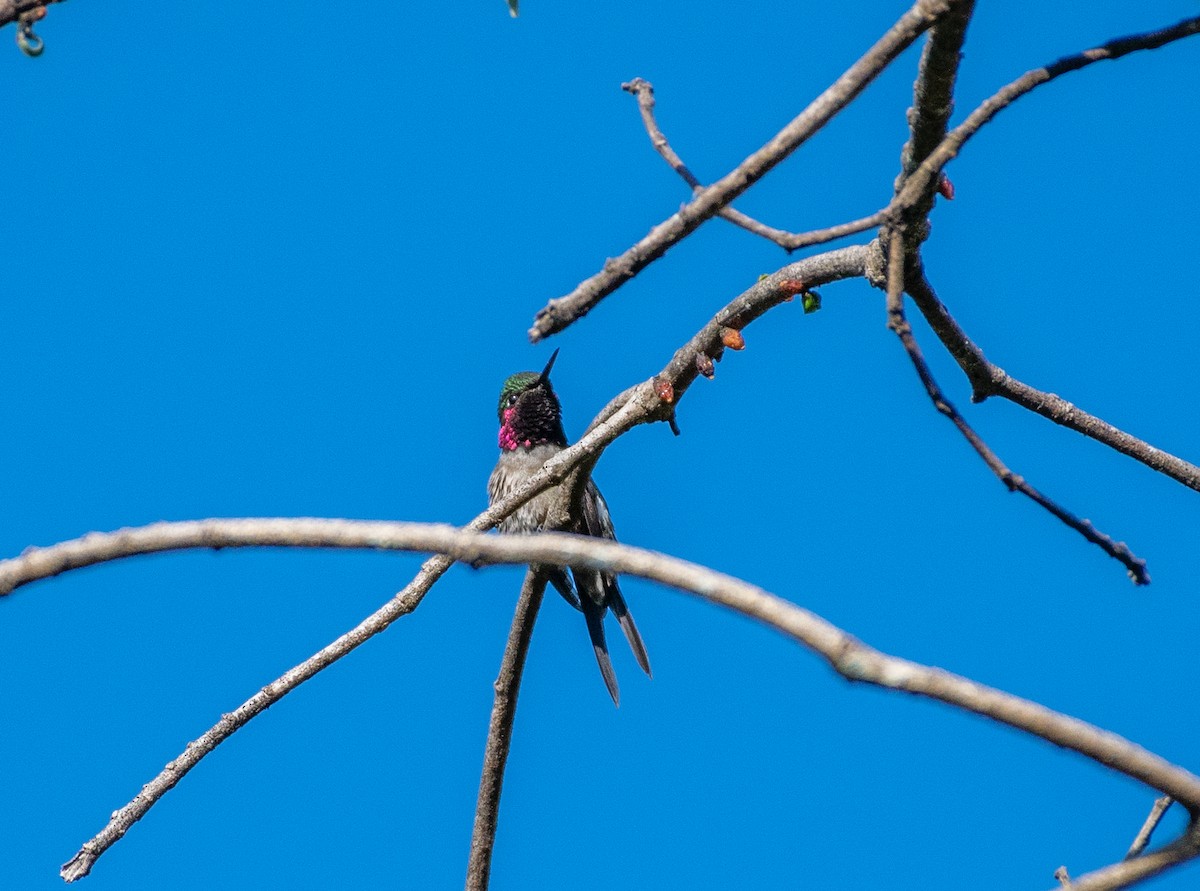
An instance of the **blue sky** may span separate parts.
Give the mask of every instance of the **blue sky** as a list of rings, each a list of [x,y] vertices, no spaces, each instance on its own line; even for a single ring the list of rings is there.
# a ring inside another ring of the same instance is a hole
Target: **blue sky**
[[[687,198],[686,188],[651,150],[622,82],[641,75],[656,84],[660,124],[699,177],[715,180],[784,125],[899,16],[905,4],[556,3],[527,0],[514,22],[501,2],[349,6],[333,21],[327,4],[63,3],[38,28],[48,47],[36,61],[0,41],[8,177],[2,375],[5,417],[0,553],[161,518],[309,515],[464,522],[480,511],[496,451],[494,401],[502,378],[562,350],[554,373],[572,438],[613,394],[655,372],[721,305],[787,259],[777,248],[714,220],[554,342],[531,347],[524,335],[534,312],[631,244]],[[1199,494],[1007,403],[970,406],[965,381],[922,324],[916,330],[947,392],[1011,468],[1148,559],[1154,584],[1135,590],[1116,562],[996,481],[928,401],[885,321],[881,294],[856,281],[828,287],[820,314],[785,305],[745,331],[748,344],[686,395],[677,439],[662,425],[637,429],[611,448],[596,470],[623,540],[715,566],[796,601],[883,650],[944,667],[1103,725],[1197,771],[1193,675],[1200,615]],[[501,814],[492,888],[733,887],[1046,888],[1060,863],[1077,874],[1121,858],[1154,794],[1083,759],[939,705],[848,685],[805,651],[744,619],[635,579],[624,587],[655,664],[651,682],[614,646],[623,706],[614,711],[597,673],[580,616],[550,597],[533,640]],[[958,198],[938,204],[925,259],[937,290],[993,362],[1180,456],[1200,460],[1200,426],[1193,407],[1196,95],[1200,92],[1200,39],[1067,75],[1003,112],[950,167]],[[88,889],[439,887],[461,886],[494,678],[521,576],[519,568],[453,569],[417,611],[263,715],[207,759],[96,865]],[[87,570],[27,588],[0,604],[0,888],[58,888],[57,868],[183,746],[256,690],[359,621],[407,581],[420,559],[390,554],[227,552],[156,556]],[[863,215],[886,203],[898,165],[916,57],[915,47],[828,128],[736,204],[773,225],[800,231]],[[1027,69],[1124,33],[1160,27],[1197,12],[1192,2],[1068,6],[982,3],[968,36],[958,116]],[[1192,887],[1199,867],[1151,883],[1162,890]]]

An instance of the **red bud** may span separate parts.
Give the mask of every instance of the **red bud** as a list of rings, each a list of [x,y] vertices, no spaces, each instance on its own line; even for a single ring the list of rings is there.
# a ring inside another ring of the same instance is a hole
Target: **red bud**
[[[656,394],[662,401],[669,404],[674,401],[674,391],[672,383],[668,380],[657,376],[654,381],[654,386]]]
[[[801,294],[806,290],[806,286],[804,282],[798,279],[786,279],[778,282],[778,287],[781,292],[786,295],[784,299],[788,302],[792,301],[797,294]]]
[[[730,328],[721,328],[721,335],[722,343],[727,347],[734,350],[743,350],[745,347],[745,341],[741,332]]]

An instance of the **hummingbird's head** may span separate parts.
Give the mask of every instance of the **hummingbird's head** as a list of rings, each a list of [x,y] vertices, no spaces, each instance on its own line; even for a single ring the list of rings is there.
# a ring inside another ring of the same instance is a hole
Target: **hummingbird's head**
[[[500,423],[499,444],[502,450],[509,451],[548,443],[565,446],[566,440],[561,421],[561,407],[550,383],[549,374],[558,354],[556,349],[541,374],[534,372],[520,372],[509,377],[502,386],[498,406],[498,419]]]

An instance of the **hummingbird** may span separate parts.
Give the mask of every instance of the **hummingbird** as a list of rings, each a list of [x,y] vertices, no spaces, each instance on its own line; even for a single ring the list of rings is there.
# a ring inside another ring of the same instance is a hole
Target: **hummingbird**
[[[508,377],[502,386],[498,406],[500,456],[488,482],[489,503],[494,503],[523,485],[551,457],[568,446],[563,428],[560,404],[548,378],[558,354],[556,349],[542,372],[521,372]],[[571,578],[563,566],[549,568],[549,581],[568,603],[583,613],[593,648],[603,678],[615,706],[619,704],[619,689],[605,640],[604,617],[612,609],[640,667],[650,676],[651,670],[646,649],[622,595],[614,573],[596,570],[571,569]],[[545,530],[548,517],[560,490],[556,486],[537,494],[500,523],[501,533],[529,533]],[[615,541],[614,528],[607,504],[593,480],[589,479],[582,498],[582,533]]]

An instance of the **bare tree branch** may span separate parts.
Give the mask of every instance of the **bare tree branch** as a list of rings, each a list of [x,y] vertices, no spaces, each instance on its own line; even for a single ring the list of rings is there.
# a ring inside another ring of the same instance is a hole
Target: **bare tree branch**
[[[974,0],[967,0],[949,10],[931,29],[920,60],[917,80],[914,85],[914,102],[909,111],[910,138],[901,151],[901,172],[896,181],[895,192],[899,192],[907,179],[919,165],[942,141],[954,106],[953,97],[967,27],[974,10]],[[912,242],[905,245],[910,251],[924,239],[928,230],[926,219],[933,205],[937,179],[932,179],[921,193],[913,199],[902,215],[902,222]]]
[[[1124,565],[1132,581],[1138,585],[1150,584],[1146,561],[1133,554],[1124,542],[1117,542],[1097,529],[1090,521],[1080,518],[1037,490],[1019,475],[1014,474],[966,421],[942,391],[925,360],[906,317],[903,304],[905,243],[904,231],[901,227],[894,232],[889,244],[889,255],[887,295],[888,326],[898,337],[936,409],[950,420],[993,472],[1008,489],[1023,494]]]
[[[656,379],[671,384],[675,404],[699,374],[697,358],[704,355],[718,360],[725,351],[726,332],[740,332],[752,322],[774,307],[794,299],[796,283],[801,283],[807,288],[815,288],[830,282],[859,277],[865,273],[869,249],[865,246],[857,245],[830,251],[789,264],[761,279],[726,305],[677,352]],[[601,419],[614,408],[615,399],[601,414]]]
[[[469,891],[487,891],[490,879],[490,871],[505,768],[509,751],[521,680],[534,626],[543,597],[547,579],[545,573],[531,566],[527,572],[515,612],[499,673],[494,685],[495,691],[476,810],[465,888]]]
[[[953,4],[954,0],[918,0],[863,57],[856,62],[798,116],[766,144],[747,158],[725,177],[698,193],[676,213],[652,229],[650,233],[617,258],[608,260],[601,272],[582,282],[569,294],[549,302],[536,316],[528,336],[535,342],[564,329],[677,243],[733,201],[820,129],[852,100],[892,61]]]
[[[1085,412],[1060,397],[1029,387],[986,359],[980,349],[963,332],[923,278],[909,274],[907,288],[930,325],[965,372],[974,389],[973,401],[980,401],[996,394],[1051,420],[1105,444],[1200,492],[1200,468],[1154,447]],[[907,179],[891,205],[893,212],[901,214],[918,205],[929,192],[945,165],[957,155],[963,145],[990,120],[1019,97],[1065,73],[1081,69],[1097,61],[1114,60],[1138,50],[1149,50],[1200,33],[1200,15],[1163,29],[1121,38],[1031,71],[1001,89],[972,112],[964,122],[948,134]]]
[[[804,259],[763,280],[735,300],[678,352],[660,376],[623,392],[605,407],[579,442],[551,458],[522,489],[494,504],[465,527],[472,530],[488,530],[534,495],[564,481],[578,465],[588,470],[608,444],[636,425],[664,417],[670,421],[679,399],[696,375],[695,357],[702,349],[715,352],[724,323],[744,325],[791,296],[779,286],[790,277],[803,277],[814,286],[838,279],[863,276],[866,247],[841,249]],[[425,594],[453,563],[453,558],[441,554],[427,559],[412,582],[359,625],[266,686],[194,741],[128,804],[114,813],[106,827],[85,845],[62,869],[63,878],[70,882],[87,875],[95,861],[209,752],[272,704],[419,605]],[[36,549],[25,554],[56,562],[38,565],[50,576],[76,567],[71,549],[49,553]],[[23,582],[0,571],[0,597]],[[109,541],[115,555],[120,556],[121,543]],[[575,480],[586,479],[577,473]]]
[[[956,156],[963,145],[1000,111],[1021,96],[1063,74],[1105,59],[1115,59],[1141,49],[1153,49],[1200,32],[1200,15],[1168,28],[1114,40],[1101,47],[1063,58],[1052,64],[1031,71],[1004,87],[974,110],[963,123],[943,138],[937,146],[922,157],[916,147],[907,152],[899,187],[888,209],[894,219],[903,220],[931,194],[946,164]],[[967,375],[974,389],[973,401],[981,401],[991,395],[1002,395],[1024,405],[1009,389],[1015,382],[985,359],[981,351],[967,336],[932,292],[923,276],[907,270],[907,289],[939,337]],[[944,124],[939,115],[919,115],[915,126],[922,127],[922,121],[932,119],[928,128],[931,133]],[[1029,387],[1032,401],[1045,395]],[[920,159],[916,169],[910,169],[912,161]],[[1187,465],[1189,474],[1198,469]],[[1107,442],[1120,451],[1125,451],[1112,442]]]
[[[651,380],[628,389],[614,397],[597,415],[588,428],[589,433],[599,425],[605,424],[632,399],[642,399],[647,406],[645,420],[669,420],[683,395],[699,375],[697,359],[703,356],[718,360],[725,351],[724,332],[740,331],[772,308],[794,299],[796,292],[794,285],[799,281],[809,288],[865,275],[869,256],[869,246],[857,245],[829,251],[791,263],[762,278],[727,304],[684,345],[678,349],[665,367]]]
[[[1200,468],[1125,432],[1052,393],[1040,391],[1010,376],[996,365],[990,365],[990,374],[994,394],[1032,411],[1060,425],[1096,440],[1195,490],[1200,492]]]
[[[1115,60],[1136,51],[1157,49],[1169,43],[1200,33],[1200,16],[1186,19],[1171,27],[1115,39],[1098,47],[1062,58],[1053,63],[1030,71],[1004,87],[974,110],[963,123],[950,132],[933,151],[926,156],[908,178],[891,204],[893,211],[914,207],[948,162],[956,156],[966,142],[997,114],[1017,99],[1039,86],[1067,73],[1079,70],[1098,61]]]
[[[1170,796],[1160,796],[1154,803],[1150,812],[1125,856],[1126,860],[1133,859],[1141,855],[1149,843],[1155,830],[1163,817],[1173,802]]]
[[[534,563],[587,567],[642,577],[691,593],[755,619],[783,633],[825,658],[834,670],[848,679],[932,698],[1029,733],[1079,753],[1175,798],[1193,814],[1200,812],[1200,778],[1117,735],[1026,700],[947,672],[876,651],[817,615],[746,582],[670,556],[588,536],[553,533],[495,537],[471,530],[433,524],[305,518],[269,519],[218,519],[155,524],[108,533],[96,533],[46,548],[31,549],[21,556],[0,562],[0,589],[7,590],[72,569],[136,555],[194,548],[275,547],[340,548],[434,552],[467,562]]]
[[[980,105],[966,120],[932,148],[929,143],[944,130],[951,108],[953,81],[962,35],[969,9],[961,5],[950,12],[934,27],[922,61],[922,75],[917,84],[917,96],[912,114],[913,136],[904,153],[903,168],[890,209],[892,220],[913,222],[920,230],[914,244],[924,237],[924,220],[943,167],[956,156],[962,145],[1001,110],[1036,87],[1066,73],[1105,59],[1116,59],[1137,50],[1154,49],[1200,32],[1200,17],[1192,17],[1172,27],[1121,38],[1026,73]],[[939,300],[924,275],[919,258],[910,243],[905,288],[948,351],[965,372],[973,388],[973,401],[980,402],[994,394],[1094,439],[1200,492],[1200,468],[1129,434],[1054,395],[1030,387],[987,360]],[[875,284],[884,286],[877,276]]]
[[[768,226],[731,207],[723,207],[718,216],[791,252],[799,248],[817,245],[876,227],[886,219],[886,209],[882,209],[867,217],[822,229],[796,234]],[[657,152],[697,194],[705,188],[670,145],[656,120],[654,113],[655,101],[653,84],[639,77],[622,84],[622,89],[635,96],[642,120],[652,145]]]
[[[988,361],[940,302],[922,274],[909,273],[906,288],[945,346],[964,370],[973,386],[973,401],[981,401],[992,395],[1002,396],[1061,425],[1073,429],[1143,463],[1200,492],[1200,468],[1151,445],[1090,414],[1054,394],[1043,392],[1009,376],[1003,369]],[[1002,107],[1052,77],[1105,58],[1116,58],[1138,49],[1151,49],[1200,31],[1200,16],[1166,29],[1117,40],[1025,75],[1014,84],[1022,85],[1018,93],[1012,84],[974,111],[967,121],[943,140],[937,149],[904,179],[904,185],[888,208],[892,215],[902,214],[931,192],[943,166],[957,153],[957,149]],[[918,112],[917,126],[922,134],[945,126],[940,114]],[[876,224],[874,216],[846,225],[852,227],[860,223]],[[598,297],[597,301],[619,286],[619,281]],[[582,294],[587,281],[573,293]],[[930,87],[929,94],[945,95]],[[823,238],[831,232],[813,233]],[[875,279],[877,285],[884,287],[883,280]],[[932,97],[928,103],[931,107],[937,104]],[[833,238],[848,233],[840,231]],[[954,146],[948,155],[947,146]]]

